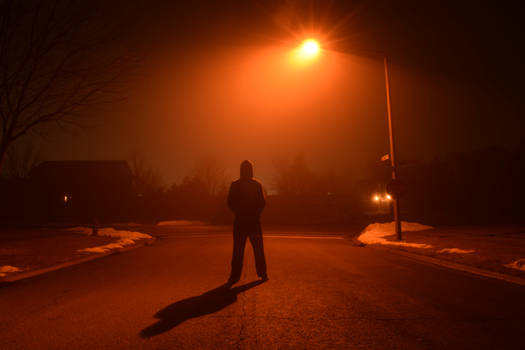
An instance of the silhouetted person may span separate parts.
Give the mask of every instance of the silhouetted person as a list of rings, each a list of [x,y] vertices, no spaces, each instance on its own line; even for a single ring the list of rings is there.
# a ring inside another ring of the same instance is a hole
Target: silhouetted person
[[[265,196],[262,184],[253,178],[253,164],[246,160],[241,163],[240,170],[240,178],[231,184],[228,196],[228,205],[235,215],[233,230],[233,246],[232,267],[230,277],[227,283],[232,284],[238,281],[241,275],[246,239],[249,238],[254,251],[257,275],[264,280],[268,279],[267,275],[263,244],[262,232],[260,222],[260,216],[265,206]]]

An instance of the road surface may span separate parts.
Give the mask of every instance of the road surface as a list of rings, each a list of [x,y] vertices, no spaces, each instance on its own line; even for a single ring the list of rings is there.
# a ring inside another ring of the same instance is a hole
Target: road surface
[[[421,263],[391,252],[354,246],[347,240],[329,237],[315,238],[308,236],[267,232],[265,247],[270,280],[264,283],[257,282],[252,254],[248,245],[242,280],[231,289],[219,287],[228,278],[232,236],[226,232],[172,233],[167,226],[161,238],[152,245],[118,254],[0,287],[0,349],[207,349],[214,348],[237,349],[314,349],[333,348],[358,349],[525,349],[525,287]]]

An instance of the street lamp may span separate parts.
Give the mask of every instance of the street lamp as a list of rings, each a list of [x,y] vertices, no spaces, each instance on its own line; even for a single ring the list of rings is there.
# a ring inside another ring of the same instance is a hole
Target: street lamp
[[[383,57],[385,80],[387,111],[388,128],[389,136],[389,155],[391,170],[391,177],[393,185],[398,183],[397,168],[394,135],[391,107],[390,80],[389,67],[386,53]],[[299,57],[305,59],[310,59],[318,56],[321,50],[320,43],[316,40],[311,38],[302,42],[302,43],[298,49]],[[400,216],[399,199],[399,193],[392,193],[393,205],[393,212],[395,224],[395,230],[398,241],[402,239],[402,232]]]
[[[320,55],[321,51],[320,45],[318,41],[312,38],[308,38],[303,41],[297,48],[292,51],[290,57],[292,61],[295,65],[302,66],[307,65],[317,60]]]
[[[304,41],[303,42],[299,48],[299,55],[304,58],[313,58],[317,56],[319,54],[320,50],[320,46],[317,40],[313,39],[308,39]]]

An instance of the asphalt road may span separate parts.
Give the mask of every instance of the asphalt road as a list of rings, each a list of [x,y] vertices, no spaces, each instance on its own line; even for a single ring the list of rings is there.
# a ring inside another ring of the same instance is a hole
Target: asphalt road
[[[268,232],[265,242],[270,281],[257,283],[252,252],[247,249],[243,279],[231,289],[219,287],[228,278],[232,236],[218,232],[207,234],[170,234],[166,227],[166,234],[153,245],[118,254],[0,287],[0,349],[155,349],[242,348],[317,349],[321,348],[368,349],[525,349],[525,287],[424,264],[390,252],[353,246],[349,241],[340,239],[301,237],[275,237],[276,232]]]

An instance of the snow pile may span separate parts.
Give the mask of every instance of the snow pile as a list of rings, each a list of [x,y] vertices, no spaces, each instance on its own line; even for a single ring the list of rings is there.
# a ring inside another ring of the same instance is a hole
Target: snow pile
[[[98,235],[101,236],[111,237],[118,238],[135,240],[153,238],[150,235],[138,232],[122,230],[116,230],[112,228],[101,228],[99,229],[98,230]]]
[[[384,238],[385,237],[395,235],[395,225],[394,221],[389,223],[376,223],[368,225],[362,232],[358,238],[359,241],[366,244],[375,244],[390,245],[411,247],[418,248],[431,248],[431,245],[420,243],[412,243],[396,241],[391,241]],[[409,231],[421,231],[435,228],[434,227],[412,222],[406,222],[402,221],[402,231],[406,232]]]
[[[503,265],[510,268],[511,268],[520,270],[525,271],[525,258],[521,258],[523,259],[519,259],[509,264]]]
[[[9,273],[16,272],[20,271],[20,269],[16,267],[7,265],[3,265],[5,266],[0,266],[0,277],[4,277]]]
[[[438,253],[453,253],[464,254],[473,253],[476,251],[474,250],[468,250],[457,248],[446,248],[439,250]]]
[[[117,242],[95,247],[87,248],[78,250],[79,252],[100,253],[104,253],[114,249],[120,249],[128,245],[132,245],[136,240],[154,238],[147,234],[132,231],[120,230],[116,230],[112,228],[101,228],[97,232],[98,236],[102,236],[116,238],[120,238]],[[85,233],[88,229],[91,235],[91,229],[86,228],[78,227],[75,232]]]
[[[116,238],[130,239],[135,240],[153,238],[150,235],[138,232],[122,230],[118,230],[111,228],[100,228],[96,231],[98,236],[102,236]],[[93,230],[89,227],[78,226],[78,227],[69,228],[68,230],[72,232],[88,235],[92,235]]]
[[[161,226],[176,226],[195,225],[206,225],[206,223],[201,221],[181,220],[174,220],[170,221],[161,221],[156,225]]]
[[[100,246],[89,248],[79,249],[78,252],[99,253],[104,253],[114,249],[120,249],[124,247],[125,246],[134,244],[135,241],[131,239],[124,238],[119,240],[115,243],[112,243]]]

